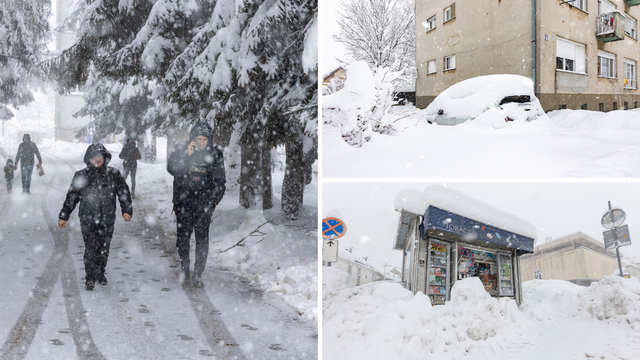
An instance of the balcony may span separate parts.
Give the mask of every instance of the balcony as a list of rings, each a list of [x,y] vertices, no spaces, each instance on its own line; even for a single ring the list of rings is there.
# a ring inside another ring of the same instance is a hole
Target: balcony
[[[624,1],[627,6],[631,6],[640,5],[640,0],[626,0]]]
[[[623,40],[625,36],[625,17],[619,11],[614,11],[614,12],[603,14],[597,17],[597,29],[596,38],[600,41],[607,42]]]

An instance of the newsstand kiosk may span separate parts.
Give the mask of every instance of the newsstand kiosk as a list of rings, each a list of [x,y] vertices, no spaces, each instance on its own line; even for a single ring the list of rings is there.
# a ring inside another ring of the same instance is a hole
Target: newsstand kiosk
[[[451,289],[455,281],[469,277],[479,277],[486,291],[493,297],[511,297],[520,305],[522,298],[522,289],[520,281],[520,255],[533,252],[534,240],[536,236],[536,229],[527,222],[511,214],[457,191],[440,186],[433,185],[426,188],[424,193],[414,189],[401,190],[396,197],[395,206],[400,215],[394,250],[403,250],[403,264],[402,281],[405,287],[415,293],[421,291],[430,297],[432,305],[444,304],[450,297]]]

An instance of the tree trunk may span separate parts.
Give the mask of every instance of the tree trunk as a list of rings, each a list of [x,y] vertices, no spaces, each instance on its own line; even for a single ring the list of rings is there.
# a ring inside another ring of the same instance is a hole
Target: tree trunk
[[[241,144],[241,172],[239,180],[240,187],[239,196],[239,204],[245,208],[250,208],[256,206],[261,199],[257,198],[261,195],[260,187],[261,177],[260,169],[261,157],[260,148],[257,142],[251,142],[249,143]]]
[[[150,163],[151,164],[155,163],[157,151],[156,140],[156,136],[151,134],[149,129],[143,137],[142,161],[146,163]]]
[[[303,204],[303,200],[305,181],[305,161],[303,149],[303,145],[301,141],[286,144],[286,167],[282,190],[282,210],[287,217],[292,220],[297,219],[299,212]]]
[[[267,210],[273,207],[272,196],[272,185],[271,162],[271,150],[267,147],[263,147],[262,150],[261,174],[262,182],[262,190],[263,210]]]

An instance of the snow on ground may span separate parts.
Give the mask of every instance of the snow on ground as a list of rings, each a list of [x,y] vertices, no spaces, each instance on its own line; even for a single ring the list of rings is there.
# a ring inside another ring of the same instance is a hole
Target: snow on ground
[[[274,181],[274,208],[266,211],[242,208],[238,203],[238,191],[228,192],[215,210],[210,230],[209,263],[235,272],[263,290],[279,295],[303,317],[313,323],[317,322],[318,290],[318,270],[316,237],[317,231],[317,177],[313,182],[305,188],[305,205],[298,220],[293,222],[287,221],[280,212],[279,195],[281,191],[281,182]],[[172,177],[166,170],[166,139],[158,139],[158,157],[155,164],[149,164],[139,161],[136,179],[136,197],[156,205],[155,216],[149,216],[148,222],[158,221],[167,236],[174,239],[176,234],[175,217],[172,213]],[[39,147],[41,154],[49,154],[69,159],[82,159],[88,145],[83,143],[53,142],[46,140]],[[109,165],[122,170],[122,160],[117,157],[122,147],[121,142],[104,145],[114,155]],[[192,255],[195,248],[195,241],[192,235]],[[273,179],[282,178],[283,174],[275,174]],[[19,177],[16,173],[16,183],[19,188]],[[42,167],[48,167],[45,160]],[[129,178],[126,182],[131,185]],[[243,242],[239,241],[248,236]]]
[[[524,300],[519,309],[514,301],[506,298],[497,299],[489,297],[478,278],[470,278],[455,282],[450,299],[445,305],[432,307],[427,296],[421,293],[414,295],[397,283],[380,282],[354,287],[346,272],[327,266],[323,270],[323,359],[330,359],[473,359],[517,359],[526,360],[549,359],[636,359],[640,348],[640,280],[609,276],[589,287],[582,287],[560,280],[536,280],[523,283]]]
[[[640,177],[640,109],[611,111],[606,113],[583,110],[561,110],[548,112],[549,120],[543,119],[527,122],[523,120],[508,122],[506,127],[496,130],[490,121],[469,121],[456,126],[445,126],[426,123],[422,112],[412,106],[395,106],[389,116],[394,116],[393,123],[398,131],[392,135],[372,134],[371,140],[358,149],[343,142],[339,129],[327,124],[328,119],[323,118],[323,177],[366,178],[418,178],[425,177],[440,178],[447,177],[470,178],[562,178]]]
[[[238,203],[238,190],[227,193],[214,213],[211,228],[211,242],[209,252],[209,264],[215,264],[228,270],[232,270],[263,290],[279,295],[303,317],[315,323],[318,316],[318,260],[316,240],[318,188],[315,174],[312,183],[305,187],[304,206],[299,219],[291,224],[281,215],[279,199],[283,174],[274,173],[274,207],[266,211],[242,208]],[[175,237],[176,229],[171,200],[173,184],[173,178],[166,170],[166,139],[158,139],[158,157],[155,164],[149,164],[139,161],[136,179],[136,196],[146,202],[157,204],[155,218],[151,217],[148,221],[159,221],[167,237]],[[38,147],[42,155],[48,154],[68,159],[82,159],[88,145],[84,143],[53,142],[46,137]],[[13,136],[0,146],[5,154],[0,153],[2,163],[6,163],[6,156],[13,158],[19,143],[16,139],[21,131],[17,130]],[[121,143],[104,144],[113,156],[109,165],[122,170],[122,160],[117,157],[122,147]],[[14,180],[14,188],[21,187],[18,172]],[[249,237],[230,250],[223,251],[235,245],[248,235]],[[48,162],[44,159],[43,166],[46,172]],[[192,236],[192,251],[196,246]],[[318,174],[316,162],[314,173]],[[127,183],[131,186],[130,178]]]

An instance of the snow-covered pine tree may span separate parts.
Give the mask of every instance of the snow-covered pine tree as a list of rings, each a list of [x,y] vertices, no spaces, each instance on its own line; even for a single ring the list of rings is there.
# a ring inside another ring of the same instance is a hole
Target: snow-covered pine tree
[[[29,80],[35,75],[35,65],[42,59],[50,33],[50,28],[48,20],[51,15],[51,0],[1,0],[0,6],[0,119],[6,120],[11,118],[14,114],[6,107],[10,105],[17,108],[34,100],[33,95],[28,87]]]

